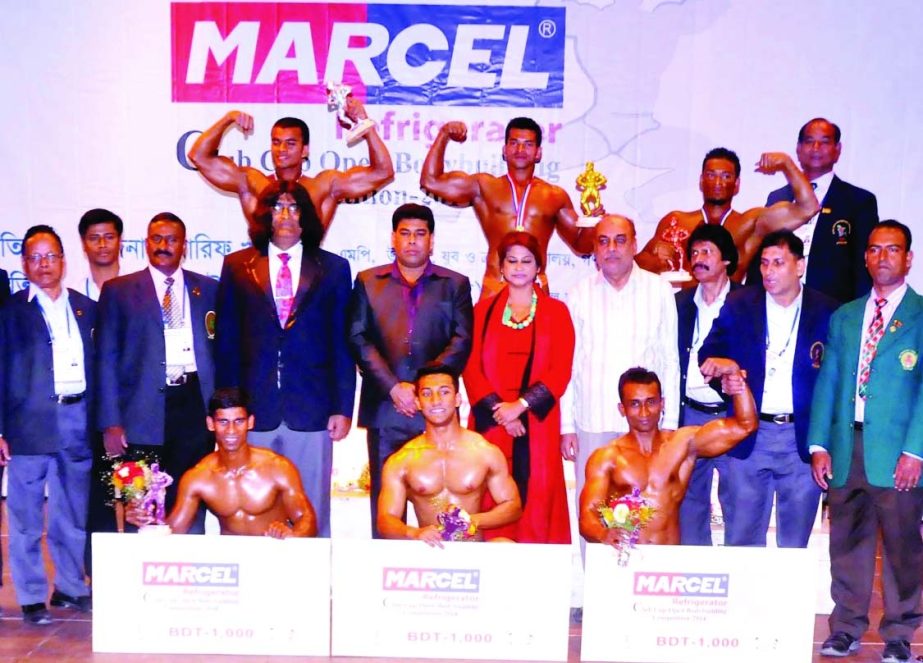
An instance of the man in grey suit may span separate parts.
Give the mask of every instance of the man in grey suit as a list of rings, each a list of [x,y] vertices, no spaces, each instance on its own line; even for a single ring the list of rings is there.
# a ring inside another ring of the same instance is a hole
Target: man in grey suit
[[[100,296],[97,341],[98,408],[97,425],[103,433],[105,450],[111,458],[125,454],[158,456],[163,470],[174,478],[174,483],[167,491],[166,509],[172,509],[180,477],[211,450],[205,423],[205,405],[214,389],[213,345],[217,284],[213,279],[181,268],[186,234],[185,223],[174,214],[163,211],[149,222],[146,248],[150,264],[149,268],[105,282]],[[190,532],[204,533],[204,511]]]
[[[88,416],[92,409],[87,397],[93,390],[93,331],[96,304],[76,291],[65,289],[61,283],[65,267],[63,246],[57,233],[48,225],[30,227],[23,239],[22,266],[30,285],[12,297],[0,316],[0,465],[9,463],[8,496],[10,562],[16,595],[27,623],[44,625],[52,622],[47,606],[48,584],[42,552],[43,513],[46,485],[48,494],[47,544],[54,566],[54,591],[50,599],[53,606],[89,611],[90,605],[84,574],[85,527],[92,460]]]
[[[373,536],[377,538],[377,502],[381,487],[381,471],[386,459],[410,439],[422,433],[426,424],[416,406],[415,374],[426,363],[436,362],[460,374],[470,354],[473,317],[469,278],[455,272],[435,265],[430,260],[435,222],[431,208],[417,204],[405,204],[396,209],[392,217],[394,262],[363,271],[357,276],[350,303],[349,324],[349,341],[363,377],[359,409],[359,426],[366,427],[371,485],[370,507]]]

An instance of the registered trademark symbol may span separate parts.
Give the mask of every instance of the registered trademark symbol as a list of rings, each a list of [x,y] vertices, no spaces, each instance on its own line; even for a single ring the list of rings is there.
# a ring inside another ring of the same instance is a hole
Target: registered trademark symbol
[[[538,28],[538,32],[542,37],[546,38],[550,38],[554,36],[556,32],[556,24],[553,20],[549,19],[544,19],[539,23]]]

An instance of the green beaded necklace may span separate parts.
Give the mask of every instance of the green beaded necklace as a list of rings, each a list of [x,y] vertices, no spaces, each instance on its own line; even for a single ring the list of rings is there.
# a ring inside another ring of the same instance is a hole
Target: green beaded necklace
[[[502,324],[508,327],[519,330],[528,327],[533,321],[535,316],[537,305],[537,294],[533,289],[530,309],[528,315],[520,322],[514,322],[512,319],[512,310],[508,301],[505,307],[502,316]]]

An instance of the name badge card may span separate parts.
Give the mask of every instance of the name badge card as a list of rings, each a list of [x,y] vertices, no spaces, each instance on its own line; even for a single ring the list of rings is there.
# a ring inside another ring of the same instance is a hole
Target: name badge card
[[[329,656],[329,629],[330,543],[328,539],[273,539],[268,537],[156,535],[152,534],[93,534],[93,587],[94,591],[93,652]]]
[[[499,543],[447,542],[444,549],[432,548],[420,541],[338,540],[333,542],[333,603],[332,656],[344,656],[530,660],[567,661],[568,648],[569,610],[571,583],[571,546]]]
[[[631,551],[627,566],[618,566],[616,550],[606,545],[587,545],[581,661],[635,661],[641,663],[711,663],[748,661],[769,663],[812,661],[814,624],[816,555],[810,550],[731,547],[661,546],[641,546]]]

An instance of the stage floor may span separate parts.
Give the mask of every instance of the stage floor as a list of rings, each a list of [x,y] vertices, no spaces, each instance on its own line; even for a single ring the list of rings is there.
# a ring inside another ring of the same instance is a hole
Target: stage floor
[[[136,663],[160,661],[192,662],[221,660],[230,662],[243,661],[269,661],[283,663],[290,661],[335,661],[339,663],[366,661],[401,661],[405,659],[374,659],[341,657],[331,658],[226,656],[93,654],[91,633],[92,624],[90,615],[82,615],[69,611],[50,608],[55,621],[52,625],[40,627],[23,624],[14,593],[6,562],[3,571],[3,586],[0,590],[0,606],[3,612],[0,622],[0,661],[53,661],[57,663],[91,661]],[[875,634],[867,634],[857,654],[846,659],[854,663],[871,663],[880,661],[883,644]],[[352,498],[344,502],[342,498],[333,500],[337,511],[352,512],[353,517],[340,519],[341,523],[351,522],[362,528],[354,517],[365,513],[361,499]],[[817,616],[815,620],[815,643],[812,661],[831,661],[837,659],[822,658],[815,651],[828,634],[826,616]],[[569,663],[580,661],[580,624],[571,624],[569,631]],[[881,598],[876,588],[872,609],[872,624],[876,624],[881,615]],[[6,518],[4,512],[3,521],[2,544],[4,562],[8,561]],[[913,645],[915,656],[923,652],[923,639],[918,632]],[[340,535],[336,528],[333,536]],[[5,502],[1,508],[5,511]]]

